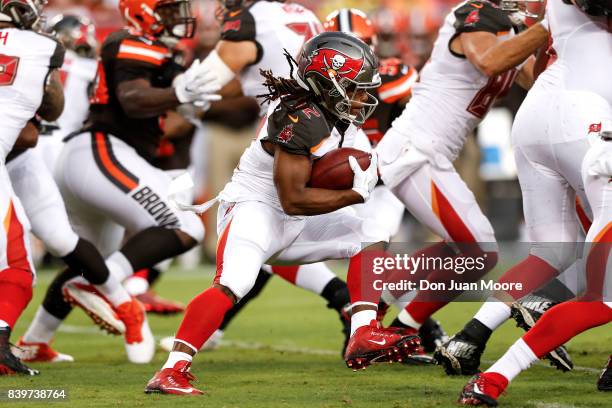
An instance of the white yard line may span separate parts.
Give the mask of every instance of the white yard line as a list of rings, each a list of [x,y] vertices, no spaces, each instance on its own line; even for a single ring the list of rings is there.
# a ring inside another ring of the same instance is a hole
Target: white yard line
[[[221,347],[227,347],[248,350],[270,350],[280,352],[303,354],[312,355],[323,355],[336,356],[340,353],[337,350],[319,349],[287,345],[272,345],[263,343],[234,340],[221,340]],[[61,325],[58,331],[62,332],[76,334],[89,334],[95,335],[106,334],[96,327],[89,326]],[[575,366],[573,370],[592,373],[600,373],[601,369],[589,367]],[[570,406],[557,405],[543,406],[538,406],[538,408],[565,408]],[[539,366],[553,369],[555,368],[542,361],[535,363]],[[496,361],[490,360],[482,360],[487,364],[492,364]],[[166,336],[159,335],[155,337],[157,341]]]
[[[531,406],[535,407],[536,408],[576,408],[576,406],[574,405],[570,405],[559,403],[549,403],[541,401],[534,400],[530,400],[526,402]]]

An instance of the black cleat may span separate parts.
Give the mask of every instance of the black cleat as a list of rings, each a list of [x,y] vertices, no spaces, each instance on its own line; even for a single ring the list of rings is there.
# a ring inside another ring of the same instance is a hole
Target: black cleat
[[[612,356],[611,354],[608,360],[607,365],[602,371],[597,383],[597,389],[600,391],[612,391]]]
[[[426,353],[432,353],[440,346],[447,342],[449,339],[448,335],[445,333],[439,322],[429,317],[423,324],[419,330],[418,334],[421,339],[421,343]]]
[[[0,376],[5,375],[9,375],[20,374],[33,376],[40,373],[36,370],[31,369],[25,365],[11,352],[9,340],[10,332],[10,328],[0,328]]]
[[[511,317],[516,321],[517,326],[526,331],[531,329],[546,311],[557,304],[549,299],[544,298],[536,295],[528,295],[513,304],[511,308]],[[551,365],[564,372],[572,371],[573,367],[573,363],[565,346],[560,346],[546,355],[545,358],[549,360]]]
[[[461,332],[459,332],[445,343],[437,348],[433,356],[437,363],[443,366],[447,375],[473,375],[479,372],[480,359],[484,351],[484,345],[481,345],[471,340]]]

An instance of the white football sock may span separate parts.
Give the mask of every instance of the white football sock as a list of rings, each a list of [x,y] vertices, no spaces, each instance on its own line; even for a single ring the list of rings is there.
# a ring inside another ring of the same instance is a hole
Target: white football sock
[[[126,302],[132,301],[128,292],[123,286],[119,280],[112,274],[110,274],[106,282],[100,285],[94,285],[108,300],[114,307],[116,307]]]
[[[398,320],[404,324],[408,326],[418,330],[422,325],[423,324],[418,322],[404,309],[402,309],[398,315]]]
[[[320,295],[327,284],[337,276],[329,269],[325,263],[321,262],[320,263],[301,265],[297,271],[295,284],[297,286],[310,291],[316,294]]]
[[[44,343],[49,344],[51,341],[55,333],[61,324],[62,320],[52,315],[42,306],[40,306],[37,311],[34,318],[23,337],[23,341],[27,343]]]
[[[534,362],[539,360],[522,338],[515,342],[501,358],[489,368],[486,372],[495,372],[502,375],[511,381],[522,371],[530,367]]]
[[[493,297],[489,297],[485,303],[481,307],[475,315],[474,318],[493,331],[510,318],[511,310],[509,306]]]
[[[135,275],[135,276],[130,277],[124,281],[123,285],[126,289],[129,294],[133,296],[137,296],[145,293],[149,288],[149,282],[144,278],[140,276]]]
[[[119,282],[123,282],[129,276],[133,275],[134,271],[129,261],[120,251],[115,251],[111,256],[106,259],[106,263],[109,270],[112,275],[116,277]]]
[[[351,318],[351,337],[357,329],[363,326],[366,326],[370,324],[372,320],[376,320],[377,316],[377,310],[363,310],[353,314]]]
[[[185,360],[191,363],[193,358],[192,356],[184,352],[172,351],[171,353],[170,351],[168,358],[166,362],[163,366],[162,369],[171,368],[173,368],[177,362],[181,361],[185,361]]]

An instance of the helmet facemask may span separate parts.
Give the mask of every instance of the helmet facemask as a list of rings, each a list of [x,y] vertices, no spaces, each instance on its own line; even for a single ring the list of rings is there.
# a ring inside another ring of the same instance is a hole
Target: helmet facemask
[[[359,80],[359,76],[354,80],[347,77],[342,77],[332,70],[329,71],[330,80],[327,87],[322,81],[317,81],[312,78],[307,79],[312,88],[322,100],[325,107],[334,115],[345,122],[352,123],[358,126],[363,124],[374,111],[378,104],[377,98],[369,91],[380,86],[380,77],[377,72],[371,80],[363,82]],[[361,107],[358,111],[354,113],[355,107]]]
[[[544,0],[501,0],[499,3],[501,9],[508,13],[518,13],[523,17],[536,19],[540,18],[541,14],[544,10]]]
[[[9,21],[16,25],[18,28],[27,29],[32,29],[35,27],[41,16],[43,7],[46,3],[46,0],[23,0],[19,1],[8,1],[3,3],[1,10],[2,17],[1,21]]]
[[[155,9],[155,13],[158,17],[166,32],[170,35],[177,38],[192,38],[195,32],[196,23],[196,19],[192,16],[190,4],[190,0],[161,0]]]

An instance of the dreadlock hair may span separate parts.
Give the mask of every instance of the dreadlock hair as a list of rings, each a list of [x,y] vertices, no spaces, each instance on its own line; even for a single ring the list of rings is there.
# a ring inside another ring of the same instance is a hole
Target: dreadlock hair
[[[290,66],[290,78],[275,77],[271,70],[260,70],[260,73],[265,80],[262,84],[268,88],[268,93],[255,96],[258,98],[263,98],[262,105],[268,102],[274,101],[280,98],[281,105],[291,112],[304,108],[307,104],[317,101],[317,97],[309,90],[302,87],[294,77],[294,67],[297,66],[297,62],[285,48],[284,54]]]

